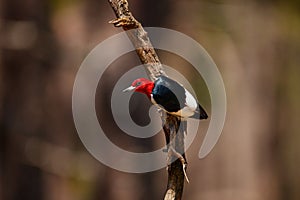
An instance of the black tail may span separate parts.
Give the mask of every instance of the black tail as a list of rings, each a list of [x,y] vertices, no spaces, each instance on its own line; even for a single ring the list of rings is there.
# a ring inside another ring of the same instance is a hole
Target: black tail
[[[207,113],[206,112],[203,107],[199,104],[198,103],[198,108],[193,116],[190,117],[192,118],[201,119],[199,120],[203,119],[207,119],[208,117]]]

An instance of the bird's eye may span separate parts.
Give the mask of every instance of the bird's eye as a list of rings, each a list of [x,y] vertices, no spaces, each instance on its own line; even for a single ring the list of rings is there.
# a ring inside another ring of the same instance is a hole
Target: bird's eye
[[[141,82],[137,82],[136,85],[137,86],[141,85]]]

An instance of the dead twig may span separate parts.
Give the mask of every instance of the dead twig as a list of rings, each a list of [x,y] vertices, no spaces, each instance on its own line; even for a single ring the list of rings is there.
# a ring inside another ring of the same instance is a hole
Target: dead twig
[[[186,173],[186,166],[187,164],[184,152],[184,133],[186,133],[186,122],[182,122],[179,118],[162,112],[163,128],[168,148],[167,161],[168,159],[168,180],[167,189],[164,200],[180,200],[182,196],[184,184],[184,176],[188,182],[188,179]],[[108,0],[117,18],[108,22],[113,24],[117,27],[122,27],[126,32],[129,38],[136,49],[136,52],[145,68],[149,77],[153,82],[159,75],[166,75],[159,59],[151,43],[147,34],[140,23],[135,19],[129,9],[127,0]],[[185,126],[180,126],[181,122]]]

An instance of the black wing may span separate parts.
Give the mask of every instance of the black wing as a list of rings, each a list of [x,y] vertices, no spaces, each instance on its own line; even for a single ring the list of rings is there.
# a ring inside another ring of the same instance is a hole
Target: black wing
[[[164,76],[160,76],[155,82],[154,84],[155,84],[152,92],[153,98],[157,104],[158,104],[163,107],[166,111],[171,112],[176,112],[182,109],[185,105],[185,101],[186,97],[185,90],[182,86],[175,81],[169,78]]]

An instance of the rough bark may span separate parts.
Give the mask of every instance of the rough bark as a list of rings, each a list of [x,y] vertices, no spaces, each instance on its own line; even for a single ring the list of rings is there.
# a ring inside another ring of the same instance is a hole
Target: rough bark
[[[184,183],[185,172],[186,162],[184,152],[184,133],[187,126],[180,126],[181,122],[180,118],[164,113],[162,113],[163,124],[163,128],[165,135],[168,148],[167,160],[169,161],[168,166],[168,180],[167,189],[164,200],[180,200],[182,196]],[[148,75],[151,80],[155,80],[159,75],[166,75],[163,69],[160,61],[148,37],[146,32],[143,28],[141,24],[134,18],[132,14],[129,10],[127,0],[109,0],[109,2],[116,15],[117,19],[110,21],[112,23],[117,27],[122,27],[126,31],[129,38],[135,47],[136,48],[136,52],[145,68]]]

